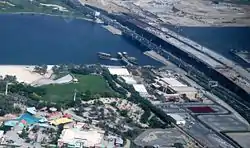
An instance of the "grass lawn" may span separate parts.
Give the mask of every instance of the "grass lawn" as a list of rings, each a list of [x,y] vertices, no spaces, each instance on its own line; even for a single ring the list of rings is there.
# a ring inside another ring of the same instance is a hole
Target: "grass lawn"
[[[84,92],[87,90],[91,91],[92,94],[98,93],[111,92],[113,91],[108,87],[108,86],[105,80],[105,79],[100,76],[92,75],[75,75],[79,82],[78,83],[62,84],[54,84],[45,86],[41,86],[46,89],[47,94],[42,98],[45,100],[46,100],[57,103],[61,102],[62,103],[67,101],[73,99],[74,90],[76,89],[79,92]]]

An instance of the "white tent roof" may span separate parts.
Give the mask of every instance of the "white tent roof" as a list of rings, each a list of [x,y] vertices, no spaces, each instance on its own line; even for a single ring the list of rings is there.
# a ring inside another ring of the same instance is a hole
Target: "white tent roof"
[[[116,67],[111,67],[107,69],[110,71],[109,72],[113,75],[124,76],[129,76],[130,75],[127,69],[126,68]]]

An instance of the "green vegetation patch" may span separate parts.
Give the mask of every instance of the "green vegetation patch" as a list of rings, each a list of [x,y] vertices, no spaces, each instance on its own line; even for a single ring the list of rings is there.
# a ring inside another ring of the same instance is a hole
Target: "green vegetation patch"
[[[90,90],[91,94],[98,94],[109,93],[113,93],[111,89],[108,86],[104,78],[100,76],[94,75],[75,75],[79,82],[78,83],[62,84],[56,84],[44,86],[41,87],[46,89],[46,95],[43,97],[44,99],[45,100],[57,103],[65,103],[65,102],[73,99],[73,97],[75,89],[76,89],[77,92],[83,93]]]

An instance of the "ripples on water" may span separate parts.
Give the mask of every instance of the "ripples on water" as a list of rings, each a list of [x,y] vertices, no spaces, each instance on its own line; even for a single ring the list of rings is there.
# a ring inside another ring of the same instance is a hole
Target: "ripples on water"
[[[120,36],[114,35],[105,29],[100,26],[102,25],[82,20],[66,20],[62,17],[42,16],[38,15],[34,16],[30,15],[12,15],[0,15],[0,49],[1,53],[0,64],[57,64],[64,63],[87,64],[99,63],[106,64],[118,65],[118,62],[103,61],[99,60],[96,53],[101,51],[110,53],[116,56],[117,52],[126,51],[129,55],[137,58],[139,64],[144,65],[152,64],[153,65],[161,65],[161,64],[142,54],[141,50],[144,50],[132,44]]]

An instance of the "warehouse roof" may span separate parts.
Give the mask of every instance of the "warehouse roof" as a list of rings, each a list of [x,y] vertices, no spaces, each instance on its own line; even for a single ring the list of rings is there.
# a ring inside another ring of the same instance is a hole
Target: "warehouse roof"
[[[169,78],[165,77],[165,78],[160,79],[171,86],[188,86],[184,84],[177,80],[178,79],[173,78]]]
[[[182,86],[184,87],[171,87],[171,89],[177,92],[197,92],[197,89],[196,89],[192,87],[186,86]]]
[[[185,121],[183,117],[178,114],[174,114],[168,113],[170,114],[166,114],[170,116],[177,121]]]
[[[135,90],[136,91],[140,93],[148,93],[144,85],[142,84],[133,84],[133,86]]]
[[[118,67],[109,67],[108,69],[111,74],[114,75],[122,76],[126,76],[130,75],[127,69],[126,68]]]
[[[122,76],[121,78],[126,82],[124,83],[131,84],[136,84],[137,82],[132,78],[134,77],[128,76]]]

